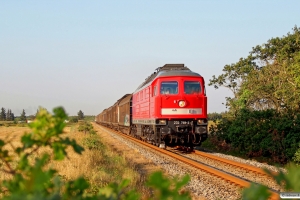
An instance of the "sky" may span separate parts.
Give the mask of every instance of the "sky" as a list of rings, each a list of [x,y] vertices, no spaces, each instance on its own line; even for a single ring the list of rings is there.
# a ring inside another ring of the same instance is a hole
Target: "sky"
[[[26,0],[21,1],[11,0],[0,0],[0,108],[10,109],[18,117],[24,108],[27,115],[35,114],[40,105],[50,111],[56,106],[63,106],[69,115],[76,115],[80,109],[86,115],[97,115],[104,109],[112,105],[125,94],[134,92],[139,85],[157,68],[169,63],[183,63],[193,71],[202,75],[206,82],[206,88],[208,100],[208,113],[225,111],[225,97],[232,96],[231,91],[224,88],[216,90],[208,84],[213,75],[221,75],[224,65],[235,63],[242,57],[247,57],[254,46],[266,43],[269,39],[286,35],[295,25],[300,26],[300,1],[296,0],[285,1],[279,0],[250,0],[246,1],[228,0],[152,0],[102,1],[98,0],[80,1],[76,0],[52,1]]]

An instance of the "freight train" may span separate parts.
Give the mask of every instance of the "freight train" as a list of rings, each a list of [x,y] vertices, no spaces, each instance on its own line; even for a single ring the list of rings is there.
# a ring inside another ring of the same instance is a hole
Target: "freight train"
[[[132,94],[125,94],[110,107],[105,109],[95,117],[95,121],[99,124],[122,132],[122,133],[130,135],[134,137],[161,147],[172,146],[181,146],[193,149],[196,146],[200,146],[202,142],[206,140],[208,136],[207,109],[207,101],[204,78],[200,75],[192,71],[183,64],[165,64],[164,66],[157,68],[155,72],[148,77]]]

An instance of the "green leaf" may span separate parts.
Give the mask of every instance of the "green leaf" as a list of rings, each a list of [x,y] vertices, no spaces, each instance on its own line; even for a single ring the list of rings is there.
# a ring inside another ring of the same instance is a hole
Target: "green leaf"
[[[268,191],[268,187],[261,185],[259,185],[252,183],[249,188],[244,189],[242,197],[243,200],[268,200],[271,195],[272,194]]]
[[[188,192],[182,193],[179,192],[182,187],[188,183],[189,179],[190,179],[188,175],[184,176],[181,181],[176,177],[173,179],[164,178],[162,172],[156,172],[151,175],[150,176],[147,182],[147,185],[154,189],[156,191],[155,193],[155,197],[159,199],[191,199],[191,198]]]
[[[32,135],[30,134],[26,134],[21,137],[21,141],[23,144],[23,150],[29,148],[31,148],[35,143],[36,145],[36,142],[33,138],[32,140]]]
[[[66,199],[70,199],[70,197],[79,197],[83,195],[84,191],[85,190],[89,188],[89,184],[84,178],[80,177],[74,181],[68,181],[66,184],[66,191],[64,195],[65,200]]]
[[[66,150],[66,146],[61,143],[58,142],[54,142],[52,145],[53,150],[54,154],[54,159],[57,160],[63,160],[67,154]]]
[[[0,139],[0,148],[2,148],[5,144],[5,142],[4,141]]]

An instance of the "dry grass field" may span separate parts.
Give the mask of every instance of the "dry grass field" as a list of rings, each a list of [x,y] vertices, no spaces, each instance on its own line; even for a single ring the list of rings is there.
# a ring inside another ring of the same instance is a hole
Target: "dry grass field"
[[[151,163],[146,159],[140,156],[125,145],[120,144],[112,139],[108,134],[103,132],[95,125],[93,126],[98,133],[94,135],[86,134],[77,131],[77,125],[64,128],[64,136],[74,139],[85,148],[85,150],[82,155],[76,154],[71,147],[67,150],[69,158],[62,161],[55,161],[51,160],[48,164],[49,167],[56,169],[64,180],[72,180],[78,177],[82,176],[90,182],[91,186],[90,192],[94,193],[98,191],[98,189],[114,182],[120,183],[121,179],[130,179],[130,189],[135,189],[142,194],[142,199],[146,199],[151,195],[149,189],[145,187],[145,182],[148,176],[151,172],[160,170],[160,168]],[[0,126],[0,139],[2,140],[9,141],[15,147],[21,145],[20,140],[24,132],[30,132],[29,127],[13,127],[15,126],[6,127]],[[39,150],[36,154],[32,155],[32,158],[40,155],[44,152],[52,153],[49,149],[44,148]],[[10,175],[6,174],[2,171],[0,174],[0,180],[9,179]],[[91,144],[96,144],[95,148],[89,148]],[[9,144],[6,148],[11,150],[13,148]],[[1,165],[0,170],[6,166]]]
[[[15,147],[17,147],[21,145],[20,138],[21,140],[21,137],[25,131],[29,131],[31,130],[27,127],[23,127],[9,126],[8,127],[4,126],[0,126],[0,139],[7,142],[8,141],[10,141],[10,145],[6,145],[5,148],[9,150],[12,150],[12,146]],[[0,180],[8,179],[11,178],[10,175],[7,174],[1,171],[0,176]],[[0,169],[3,169],[4,167],[3,165],[0,165]],[[0,161],[1,163],[2,164],[2,161]]]
[[[27,131],[28,132],[31,130],[27,127],[23,127],[11,126],[7,127],[3,126],[0,126],[0,139],[2,139],[2,140],[8,137],[10,138],[15,137],[14,141],[19,141],[19,140],[23,134],[23,133]]]

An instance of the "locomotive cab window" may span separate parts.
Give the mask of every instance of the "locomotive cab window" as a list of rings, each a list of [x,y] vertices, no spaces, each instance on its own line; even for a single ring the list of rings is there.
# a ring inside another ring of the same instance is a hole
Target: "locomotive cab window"
[[[184,84],[184,93],[187,94],[200,94],[201,92],[201,87],[199,82],[197,81],[185,81]]]
[[[165,81],[161,83],[161,87],[160,94],[178,94],[178,82],[176,81]]]

